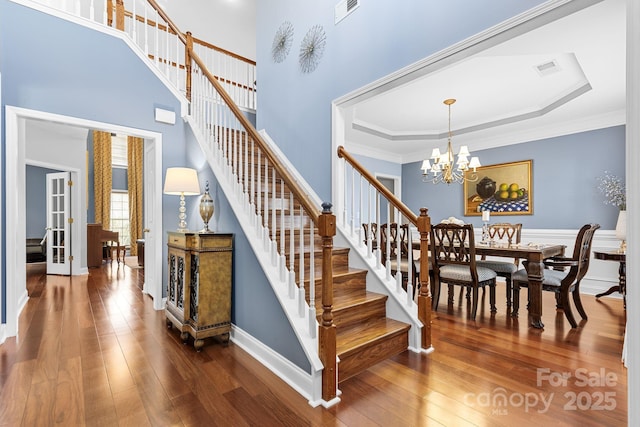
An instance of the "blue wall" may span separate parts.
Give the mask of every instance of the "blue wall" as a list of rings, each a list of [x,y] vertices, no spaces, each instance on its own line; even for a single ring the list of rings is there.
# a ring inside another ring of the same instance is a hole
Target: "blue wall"
[[[259,95],[258,129],[264,128],[316,191],[323,200],[331,200],[331,158],[336,155],[331,148],[331,102],[342,96],[509,18],[544,2],[543,0],[450,0],[446,1],[382,0],[362,2],[359,8],[338,24],[334,25],[334,7],[337,2],[280,0],[257,2],[257,68]],[[326,35],[325,51],[316,70],[311,73],[302,73],[298,64],[300,44],[308,30],[318,24],[324,28]],[[290,21],[295,29],[290,54],[280,63],[275,63],[270,55],[274,35],[283,21]]]
[[[306,372],[310,372],[310,364],[292,329],[290,324],[261,268],[246,236],[243,232],[227,199],[218,184],[192,132],[188,132],[187,137],[188,163],[198,170],[199,182],[203,192],[207,180],[209,184],[209,191],[214,203],[214,214],[209,223],[209,228],[216,232],[227,232],[234,233],[234,284],[232,292],[232,323],[283,356]],[[189,222],[203,228],[203,223],[198,213],[199,197],[193,197],[189,202],[188,210],[195,219]],[[255,235],[249,238],[256,239]]]
[[[492,216],[492,222],[499,218],[511,222],[521,222],[525,228],[548,229],[577,229],[589,222],[599,223],[603,229],[615,229],[618,212],[617,208],[604,204],[604,199],[597,189],[598,183],[597,179],[607,171],[624,179],[625,173],[625,126],[614,127],[475,152],[483,164],[487,165],[532,159],[533,215],[501,216]],[[482,225],[480,217],[464,215],[462,186],[458,184],[435,184],[421,182],[421,161],[403,165],[403,202],[416,213],[420,207],[427,207],[433,224],[452,215],[478,226]]]
[[[163,172],[168,167],[185,165],[184,135],[185,123],[179,119],[174,126],[155,122],[154,113],[156,105],[180,113],[180,103],[125,43],[118,39],[62,20],[5,0],[0,0],[0,60],[2,111],[8,105],[163,133]],[[178,210],[179,198],[163,195],[163,230],[173,229],[175,225],[174,214]],[[6,269],[3,269],[2,286],[3,300],[6,304]],[[3,132],[1,141],[4,161],[5,157],[5,136]],[[2,206],[6,210],[5,188],[2,192]],[[4,255],[7,251],[5,239],[2,243]],[[2,222],[3,234],[7,232],[6,223]],[[162,259],[166,259],[166,245],[162,245],[164,253]],[[162,275],[166,280],[166,265]],[[6,312],[3,306],[3,321]]]
[[[0,72],[2,76],[2,104],[44,111],[163,133],[163,177],[165,168],[175,166],[193,166],[201,170],[201,188],[209,180],[216,211],[211,225],[216,224],[216,230],[235,233],[234,280],[232,322],[306,371],[310,370],[309,364],[249,245],[247,238],[243,235],[232,211],[214,179],[211,170],[205,166],[202,154],[192,133],[181,119],[173,126],[154,122],[154,106],[180,112],[179,102],[120,40],[55,18],[4,0],[0,0]],[[163,231],[176,229],[179,197],[163,196]],[[187,197],[188,221],[191,229],[201,228],[202,224],[197,212],[198,197]],[[160,262],[163,267],[163,282],[166,282],[166,263]],[[2,291],[6,292],[6,277],[2,277]],[[162,260],[166,259],[166,244],[164,244]],[[41,31],[24,31],[24,28],[37,28]],[[118,186],[118,178],[114,175],[114,188]],[[3,134],[2,147],[4,152],[5,142]]]

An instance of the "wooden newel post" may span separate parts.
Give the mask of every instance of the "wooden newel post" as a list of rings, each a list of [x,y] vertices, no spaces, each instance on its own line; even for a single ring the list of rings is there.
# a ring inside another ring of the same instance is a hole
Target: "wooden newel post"
[[[124,1],[122,0],[116,0],[116,29],[123,31],[124,31],[125,27],[125,12]],[[135,16],[134,18],[134,23],[135,21]]]
[[[421,208],[417,223],[417,227],[420,234],[420,292],[418,298],[418,317],[423,324],[422,333],[422,349],[430,349],[432,346],[431,331],[431,324],[432,298],[429,280],[429,248],[430,218],[427,213],[427,208]]]
[[[193,49],[193,39],[191,31],[186,33],[185,58],[185,63],[186,85],[186,97],[188,101],[191,101],[192,75],[191,72],[192,72],[191,59],[191,53]]]
[[[323,210],[319,218],[318,225],[319,233],[322,239],[322,249],[323,253],[322,262],[322,312],[319,336],[319,355],[324,367],[322,378],[322,399],[328,402],[337,396],[337,369],[336,346],[336,327],[333,323],[332,304],[333,306],[333,285],[332,258],[333,238],[336,233],[336,217],[331,211],[332,204],[326,202],[322,204]]]

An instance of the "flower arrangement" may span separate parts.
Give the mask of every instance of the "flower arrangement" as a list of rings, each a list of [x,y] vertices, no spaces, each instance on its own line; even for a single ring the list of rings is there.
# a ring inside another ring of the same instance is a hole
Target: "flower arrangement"
[[[612,205],[617,207],[621,210],[626,210],[626,191],[624,183],[622,182],[620,178],[605,171],[604,176],[596,178],[599,182],[598,189],[605,197],[604,204]]]

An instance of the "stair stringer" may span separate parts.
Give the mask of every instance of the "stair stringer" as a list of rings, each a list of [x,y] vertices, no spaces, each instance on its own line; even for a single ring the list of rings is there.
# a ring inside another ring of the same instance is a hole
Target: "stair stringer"
[[[389,296],[386,303],[387,316],[392,319],[404,322],[411,325],[409,336],[409,349],[415,352],[425,352],[421,347],[422,336],[421,331],[423,324],[418,318],[417,305],[394,278],[387,278],[386,271],[382,265],[377,265],[373,256],[368,256],[364,245],[359,242],[358,238],[353,237],[341,221],[337,221],[336,227],[337,233],[334,239],[334,247],[350,247],[349,266],[355,268],[365,269],[369,272],[366,276],[366,290]],[[297,181],[314,200],[320,206],[322,202],[317,194],[289,161],[265,130],[260,130],[259,133],[270,146]],[[432,348],[425,351],[431,352]]]
[[[315,406],[326,403],[321,400],[322,390],[322,371],[324,367],[319,357],[317,336],[312,337],[309,331],[309,320],[306,315],[302,318],[298,313],[298,297],[289,298],[288,274],[283,281],[281,275],[280,256],[273,253],[275,245],[265,242],[265,234],[263,225],[257,225],[255,211],[249,203],[226,163],[218,161],[206,143],[197,123],[192,116],[185,116],[186,123],[190,126],[199,145],[205,155],[207,162],[225,195],[247,239],[307,358],[311,367],[311,373],[305,372],[297,366],[293,366],[289,361],[243,331],[232,328],[231,340],[249,353],[310,401],[310,405]],[[314,317],[313,321],[317,328],[317,322]],[[309,313],[308,305],[304,313]]]

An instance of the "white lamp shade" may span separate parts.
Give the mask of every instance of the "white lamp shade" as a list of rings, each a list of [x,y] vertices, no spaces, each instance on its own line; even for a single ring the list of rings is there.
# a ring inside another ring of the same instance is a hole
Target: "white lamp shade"
[[[431,159],[432,159],[437,162],[437,160],[441,155],[439,148],[435,148],[432,150]]]
[[[469,163],[469,168],[476,168],[481,166],[480,162],[478,157],[472,157]]]
[[[458,154],[460,156],[465,156],[465,157],[470,155],[468,148],[466,145],[464,145],[460,147],[460,150]]]
[[[423,160],[421,168],[421,170],[425,171],[425,172],[431,169],[431,165],[429,161],[430,160]]]
[[[483,211],[482,212],[482,221],[486,222],[490,221],[490,211],[486,210],[485,210]]]
[[[174,167],[172,168],[167,168],[165,179],[164,193],[172,195],[200,195],[200,188],[197,173],[195,169],[179,167]]]

